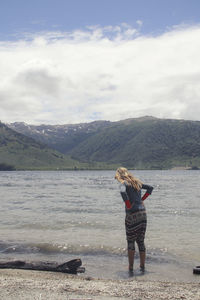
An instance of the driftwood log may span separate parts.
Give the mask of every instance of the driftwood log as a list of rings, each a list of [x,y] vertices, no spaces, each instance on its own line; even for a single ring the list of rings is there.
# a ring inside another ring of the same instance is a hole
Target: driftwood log
[[[4,268],[13,269],[21,269],[30,270],[47,271],[60,272],[74,274],[80,273],[84,273],[86,268],[82,267],[81,268],[82,263],[81,259],[74,259],[69,261],[62,264],[59,264],[55,262],[44,262],[40,261],[36,262],[28,262],[17,260],[14,261],[0,262],[0,269],[6,269]]]

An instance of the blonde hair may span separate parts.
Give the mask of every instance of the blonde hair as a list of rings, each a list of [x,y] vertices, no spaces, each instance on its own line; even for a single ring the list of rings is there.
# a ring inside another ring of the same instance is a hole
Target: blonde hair
[[[133,188],[137,190],[138,192],[142,187],[142,182],[138,179],[133,176],[126,168],[122,167],[121,167],[119,168],[118,168],[115,175],[115,180],[116,178],[119,182],[124,183],[125,181],[129,184],[133,186]]]

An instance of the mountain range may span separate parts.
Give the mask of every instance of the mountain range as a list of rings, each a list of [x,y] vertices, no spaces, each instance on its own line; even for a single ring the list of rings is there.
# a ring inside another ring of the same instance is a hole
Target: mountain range
[[[0,122],[0,170],[36,170],[40,169],[44,170],[55,169],[70,169],[83,168],[86,166],[74,160],[69,156],[64,155],[55,150],[50,148],[46,145],[39,142],[33,139],[15,131],[9,128],[4,124]]]
[[[93,168],[103,166],[106,168],[113,166],[114,167],[122,165],[129,168],[144,169],[170,169],[175,167],[194,168],[200,167],[200,121],[194,121],[167,119],[161,119],[147,116],[145,117],[128,119],[116,122],[104,121],[98,121],[87,123],[60,125],[32,125],[24,123],[16,123],[7,124],[13,132],[17,132],[35,142],[39,143],[40,147],[47,147],[54,150],[58,156],[69,159],[80,168]]]

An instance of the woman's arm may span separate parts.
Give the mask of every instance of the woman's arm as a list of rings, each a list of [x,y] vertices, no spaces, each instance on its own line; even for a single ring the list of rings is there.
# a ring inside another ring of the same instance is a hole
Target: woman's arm
[[[125,184],[122,184],[120,187],[120,193],[124,202],[125,202],[126,207],[129,209],[131,208],[131,204],[127,193],[126,191],[126,187]]]
[[[146,191],[144,195],[142,197],[142,201],[144,201],[150,194],[151,196],[152,190],[153,192],[153,187],[149,185],[142,184],[142,189],[146,189]]]

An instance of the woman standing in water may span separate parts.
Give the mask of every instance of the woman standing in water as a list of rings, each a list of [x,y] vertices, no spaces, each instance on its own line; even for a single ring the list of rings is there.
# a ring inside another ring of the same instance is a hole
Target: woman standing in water
[[[153,188],[152,186],[144,184],[138,179],[133,176],[126,168],[121,167],[117,169],[115,177],[121,184],[120,188],[120,192],[123,199],[125,203],[125,209],[126,213],[125,222],[126,234],[128,249],[129,271],[133,272],[134,259],[135,251],[135,242],[137,243],[139,251],[140,257],[140,270],[144,272],[145,268],[146,249],[144,242],[145,235],[147,222],[146,211],[143,202],[152,192]],[[147,190],[142,197],[141,193],[141,189]]]

